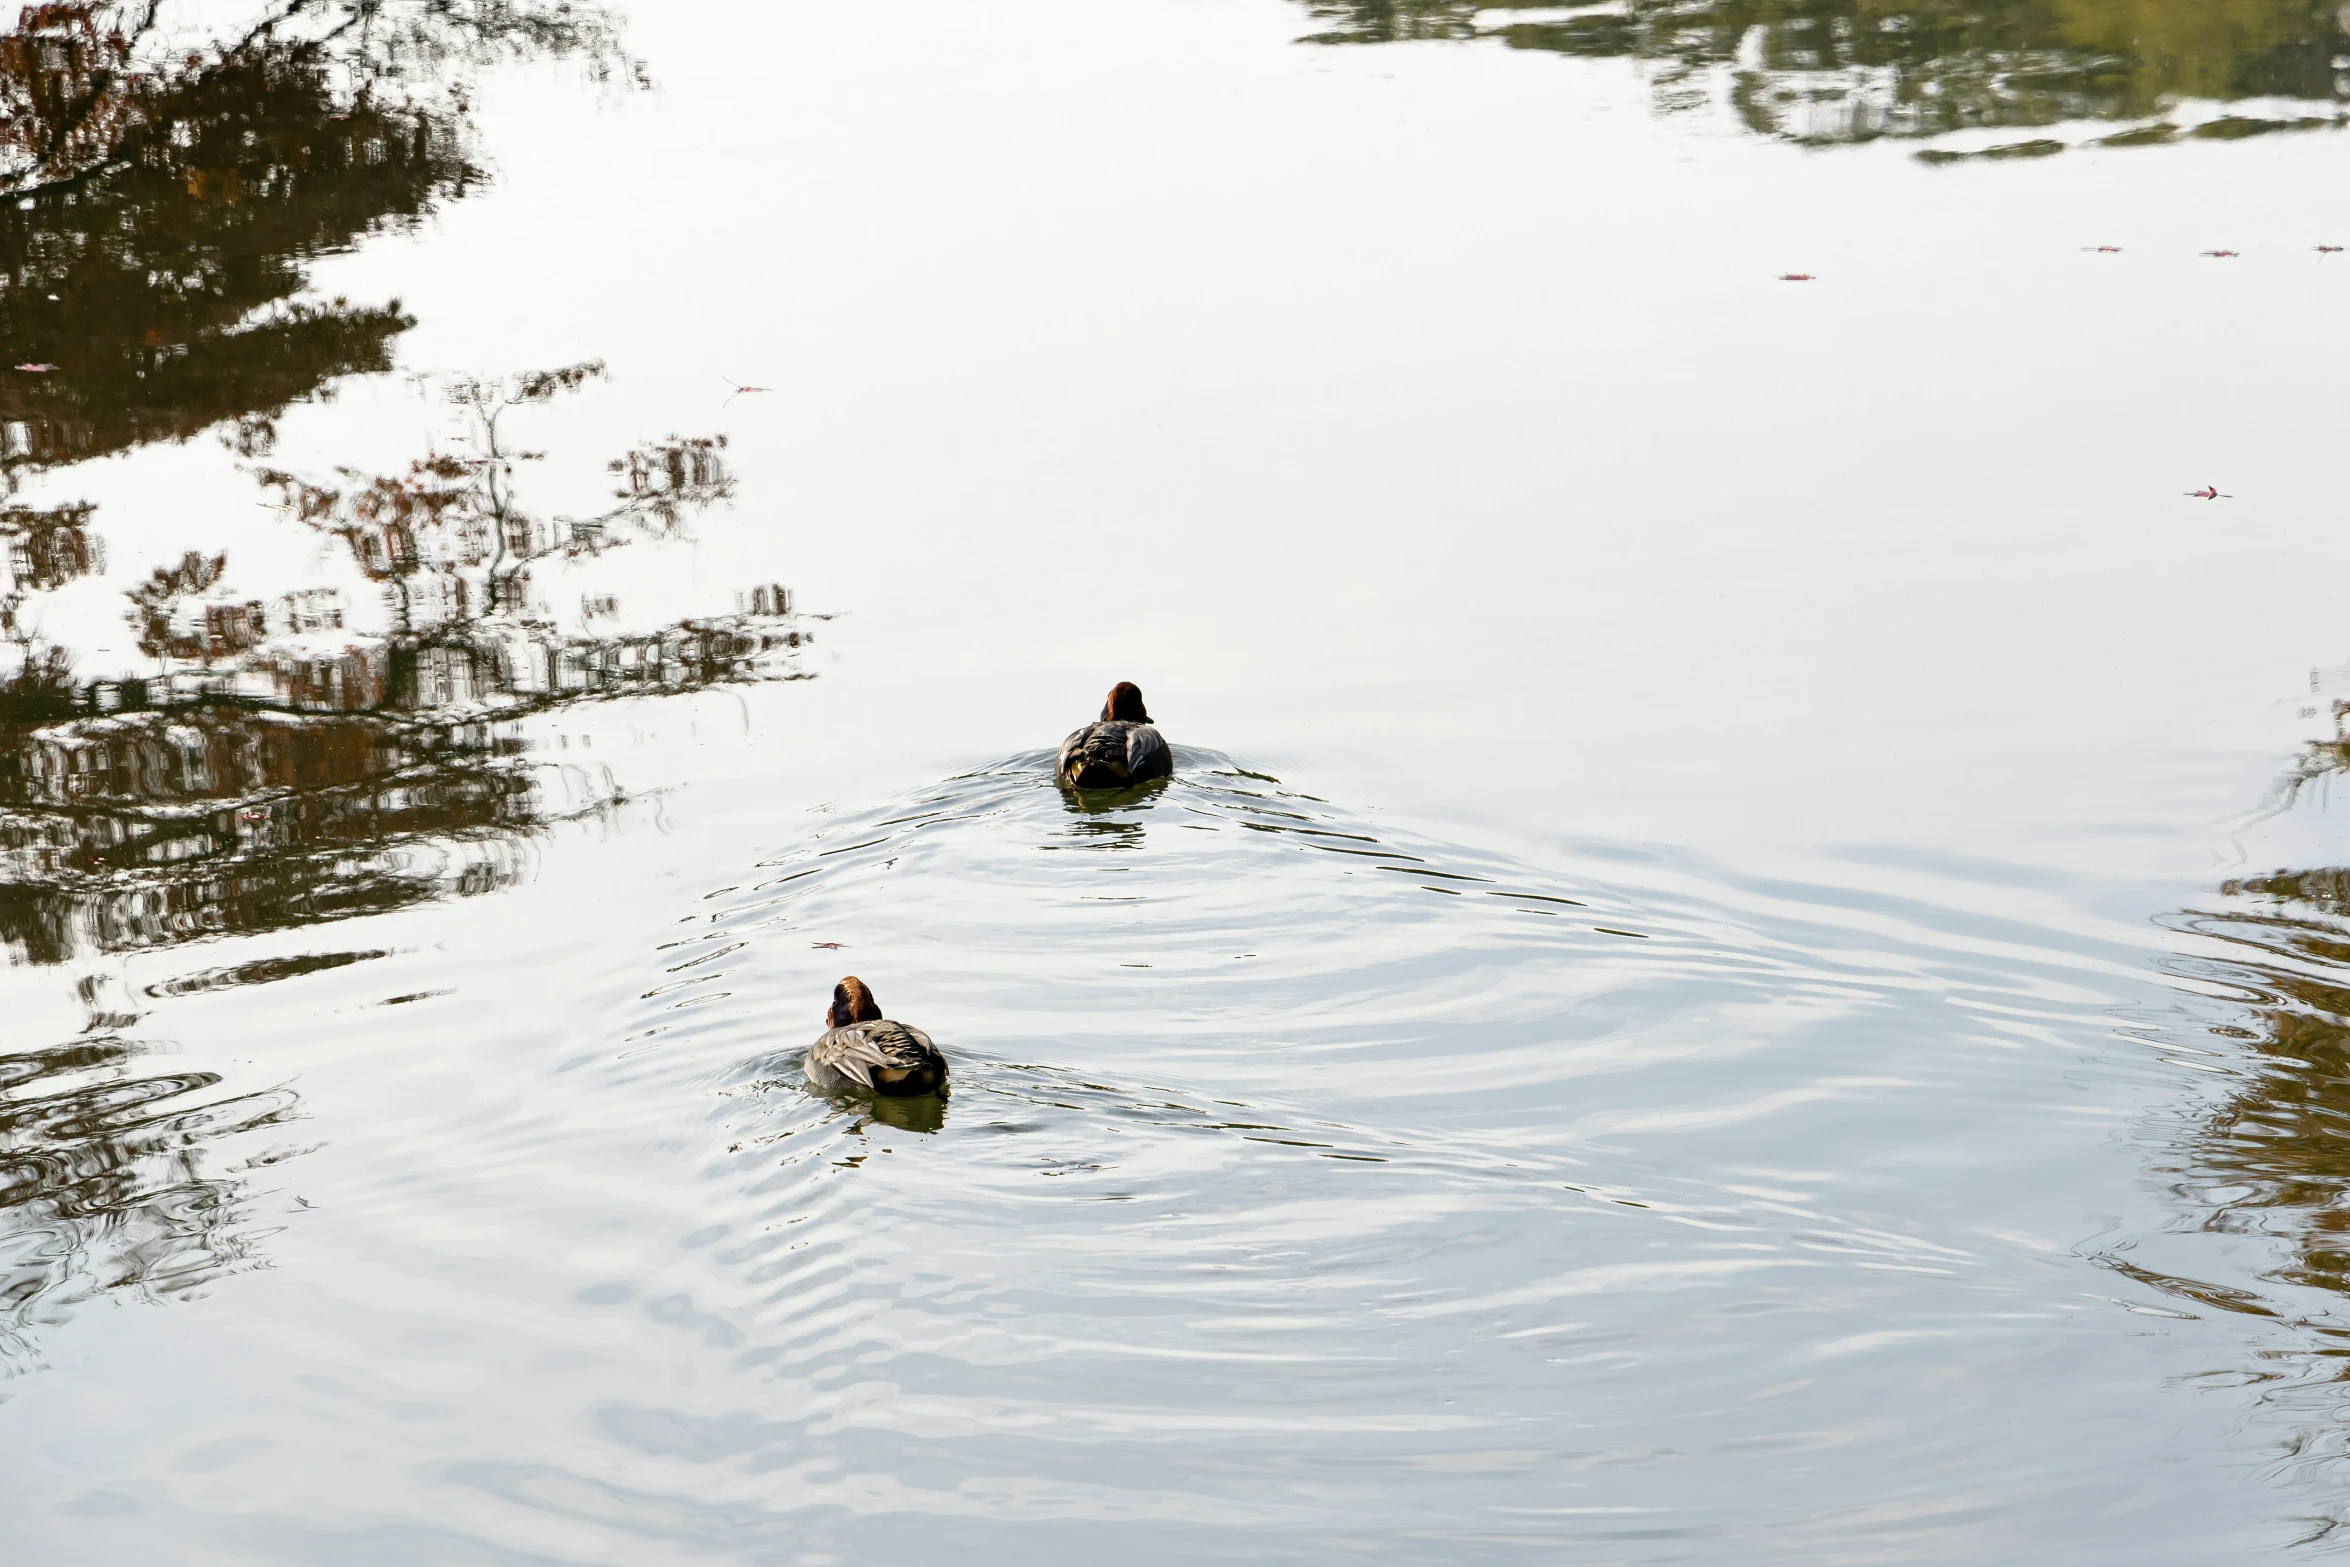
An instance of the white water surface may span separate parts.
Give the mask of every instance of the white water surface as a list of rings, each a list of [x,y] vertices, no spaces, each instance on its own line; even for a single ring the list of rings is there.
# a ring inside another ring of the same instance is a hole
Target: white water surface
[[[2340,1297],[2278,1276],[2291,1242],[2256,1225],[2202,1227],[2176,1176],[2233,1083],[2221,946],[2180,923],[2226,875],[2340,858],[2321,803],[2250,822],[2345,650],[2335,587],[2350,262],[2350,141],[2328,133],[1933,169],[1892,143],[1814,151],[1743,137],[1718,115],[1660,117],[1632,67],[1456,44],[1320,49],[1276,0],[913,4],[669,4],[628,18],[654,90],[592,89],[554,66],[493,75],[477,106],[494,186],[314,269],[318,292],[404,302],[408,370],[500,370],[602,357],[612,378],[527,427],[557,475],[664,432],[726,431],[742,493],[684,543],[613,554],[562,585],[654,622],[773,578],[822,615],[809,681],[564,710],[527,733],[609,772],[634,803],[529,844],[521,885],[384,916],[0,973],[10,1050],[73,1037],[87,978],[163,1065],[299,1098],[299,1118],[236,1135],[246,1264],[169,1303],[95,1292],[38,1320],[0,1393],[0,1512],[26,1560],[211,1564],[1047,1561],[2211,1563],[2313,1536],[2339,1510],[2326,1337]],[[54,630],[99,648],[127,585],[201,535],[258,591],[341,580],[342,562],[261,508],[230,452],[199,440],[45,476],[34,497],[99,502],[109,571],[56,596]],[[937,1128],[865,1124],[789,1086],[833,979],[850,970],[950,1049],[959,1086]],[[1088,816],[1046,786],[1041,749],[1134,679],[1186,761],[1167,792]],[[390,464],[446,424],[431,398],[387,376],[285,417],[282,460]],[[282,981],[173,994],[171,982],[267,957],[383,953]],[[2180,1294],[2178,1280],[2243,1293],[2265,1316]]]

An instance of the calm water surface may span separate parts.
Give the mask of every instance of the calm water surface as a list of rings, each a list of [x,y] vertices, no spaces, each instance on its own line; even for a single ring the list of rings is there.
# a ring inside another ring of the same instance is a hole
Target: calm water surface
[[[2350,1312],[2350,886],[2329,786],[2349,766],[2336,451],[2350,323],[2349,32],[2325,7],[1384,6],[1274,0],[840,8],[162,2],[27,11],[0,47],[0,1278],[0,1536],[11,1559],[129,1564],[1080,1561],[2200,1563],[2337,1547]],[[951,1099],[842,1105],[804,1091],[798,1059],[844,971],[948,1048]],[[1080,802],[1051,787],[1049,747],[1119,677],[1142,683],[1180,759],[1168,784]]]

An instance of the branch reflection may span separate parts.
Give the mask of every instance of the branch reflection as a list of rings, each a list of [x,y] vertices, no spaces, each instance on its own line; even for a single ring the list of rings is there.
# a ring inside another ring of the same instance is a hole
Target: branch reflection
[[[627,793],[603,766],[539,755],[517,726],[522,718],[594,699],[799,677],[814,628],[779,584],[750,587],[735,613],[682,618],[636,634],[560,634],[537,574],[638,542],[686,540],[694,517],[734,496],[722,438],[666,437],[613,459],[611,503],[589,518],[543,517],[529,507],[501,421],[513,408],[550,402],[601,373],[587,365],[450,387],[473,457],[429,456],[390,476],[344,470],[328,483],[266,466],[256,476],[290,518],[341,542],[361,575],[383,592],[388,630],[356,632],[340,593],[312,588],[265,600],[236,593],[227,554],[192,551],[127,590],[128,617],[155,676],[77,681],[71,654],[27,632],[22,604],[78,574],[96,557],[88,506],[0,515],[12,646],[0,685],[0,942],[20,961],[46,963],[221,934],[302,925],[508,887],[527,872],[529,838],[553,823],[609,812]]]
[[[476,68],[497,60],[570,58],[602,78],[637,79],[608,13],[573,0],[259,0],[244,31],[190,44],[221,13],[194,0],[30,5],[0,43],[0,519],[0,962],[53,966],[220,936],[301,928],[514,886],[553,825],[616,812],[630,795],[592,752],[540,750],[530,719],[604,699],[802,677],[813,624],[774,581],[744,584],[729,613],[622,603],[608,592],[558,616],[555,587],[614,548],[691,542],[695,519],[735,498],[723,437],[668,435],[613,458],[604,502],[575,517],[534,506],[512,420],[542,417],[603,374],[600,363],[444,382],[458,437],[390,473],[273,465],[277,414],[346,376],[390,369],[394,339],[412,323],[396,304],[304,299],[312,259],[421,222],[483,180],[467,105]],[[96,977],[80,983],[88,1023],[63,1042],[0,1041],[0,1374],[32,1357],[32,1336],[103,1293],[174,1299],[259,1262],[250,1171],[301,1152],[251,1137],[300,1114],[292,1091],[229,1092],[213,1071],[160,1071],[130,1006],[101,1006]],[[32,475],[226,425],[297,561],[325,539],[353,588],[266,589],[267,552],[190,539],[118,581],[137,668],[102,662],[106,641],[58,631],[108,576],[99,509],[86,500],[20,503]],[[294,977],[385,955],[369,950],[235,957],[149,985],[152,1000]]]
[[[374,233],[409,228],[481,182],[465,111],[466,67],[502,56],[575,56],[601,75],[633,71],[602,11],[557,0],[457,0],[388,7],[362,0],[273,0],[249,31],[190,52],[179,42],[190,6],[152,1],[30,5],[0,42],[0,330],[10,364],[0,366],[0,474],[81,461],[289,405],[343,375],[389,370],[392,338],[414,323],[394,302],[297,301],[310,260]]]
[[[144,1048],[122,1033],[138,1019],[99,1008],[95,983],[81,991],[92,1015],[81,1036],[44,1048],[0,1054],[0,1375],[36,1362],[34,1336],[89,1300],[115,1291],[155,1300],[185,1297],[228,1274],[259,1266],[244,1172],[289,1157],[293,1150],[262,1145],[247,1136],[295,1119],[297,1098],[285,1088],[221,1096],[217,1073],[142,1071]]]

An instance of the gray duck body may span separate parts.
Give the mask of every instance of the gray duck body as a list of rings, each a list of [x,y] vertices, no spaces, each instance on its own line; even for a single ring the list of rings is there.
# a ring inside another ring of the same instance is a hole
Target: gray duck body
[[[1071,733],[1060,746],[1055,771],[1061,783],[1074,788],[1118,788],[1172,775],[1172,753],[1154,723],[1105,718]]]
[[[861,1090],[895,1098],[947,1092],[948,1068],[946,1059],[923,1031],[891,1020],[875,1019],[831,1027],[809,1048],[804,1069],[808,1085],[822,1093]]]

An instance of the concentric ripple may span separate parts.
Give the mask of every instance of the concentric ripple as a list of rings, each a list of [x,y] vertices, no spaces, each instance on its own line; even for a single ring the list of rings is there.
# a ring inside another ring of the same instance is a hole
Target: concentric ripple
[[[189,1562],[774,1563],[980,1561],[1579,1563],[2101,1560],[2115,1543],[2174,1537],[2208,1560],[2249,1549],[2243,1508],[2221,1505],[2281,1422],[2306,1448],[2319,1424],[2246,1379],[2310,1337],[2292,1280],[2219,1270],[2143,1157],[2205,1080],[2226,1109],[2226,1045],[2180,1028],[2156,893],[2002,865],[1888,857],[1842,864],[1832,884],[1759,880],[1671,850],[1598,843],[1532,863],[1315,798],[1214,752],[1182,751],[1176,779],[1118,798],[1064,796],[1040,751],[876,802],[781,817],[754,796],[687,846],[653,831],[575,855],[551,838],[536,883],[319,952],[282,942],[143,954],[113,1002],[1,1089],[24,1133],[0,1254],[19,1293],[6,1407],[26,1461],[0,1482],[30,1550]],[[836,979],[852,971],[950,1054],[953,1097],[874,1103],[811,1096],[799,1069]],[[2317,1271],[2334,1265],[2313,1184],[2279,1184],[2269,1132],[2306,1109],[2280,1092],[2192,1161],[2195,1179],[2261,1186]],[[2200,981],[2230,1018],[2333,1007],[2236,958]],[[126,1425],[57,1367],[89,1356],[170,1416]]]
[[[2050,1160],[2097,1158],[2096,1118],[2065,1072],[2111,1036],[2114,989],[2137,971],[2124,940],[1882,897],[1711,883],[1666,865],[1643,886],[1568,878],[1384,826],[1206,752],[1185,752],[1175,781],[1102,802],[1061,794],[1041,752],[844,815],[693,900],[628,996],[606,989],[620,1048],[588,1072],[606,1093],[646,1093],[685,1074],[711,1105],[690,1247],[709,1271],[688,1309],[608,1292],[611,1307],[661,1313],[731,1368],[709,1408],[614,1400],[595,1416],[619,1463],[670,1475],[680,1537],[890,1560],[950,1550],[1062,1560],[1105,1549],[1161,1560],[1501,1560],[1880,1559],[1990,1555],[2098,1523],[2081,1505],[2083,1430],[2127,1443],[2129,1415],[2081,1413],[2078,1389],[2137,1375],[2116,1351],[2117,1278],[2040,1223]],[[836,977],[853,971],[953,1057],[952,1100],[837,1104],[802,1090],[797,1063]],[[650,1506],[643,1496],[556,1503],[553,1477],[484,1468],[470,1482],[575,1519]],[[2160,1493],[2114,1491],[2111,1507],[2161,1511]],[[2071,1367],[2061,1420],[2046,1373]]]

